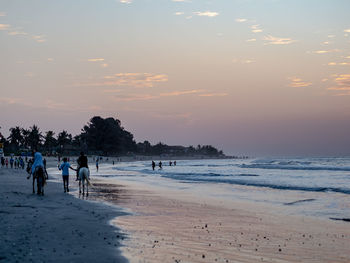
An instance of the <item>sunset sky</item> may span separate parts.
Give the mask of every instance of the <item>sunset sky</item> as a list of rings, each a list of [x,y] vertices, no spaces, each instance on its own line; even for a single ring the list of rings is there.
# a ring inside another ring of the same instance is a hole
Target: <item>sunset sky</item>
[[[53,130],[57,133],[63,129],[75,135],[92,116],[112,117],[120,119],[124,127],[135,135],[136,141],[148,140],[152,143],[162,142],[172,145],[211,144],[229,154],[272,155],[350,155],[350,1],[346,0],[118,0],[0,0],[0,120],[1,132],[7,135],[10,127],[17,126],[28,127],[36,123],[42,131]]]

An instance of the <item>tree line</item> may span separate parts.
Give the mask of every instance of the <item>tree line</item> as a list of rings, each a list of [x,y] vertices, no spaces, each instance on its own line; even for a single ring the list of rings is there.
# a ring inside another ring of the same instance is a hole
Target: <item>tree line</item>
[[[0,141],[4,146],[4,150],[7,155],[11,153],[18,155],[24,152],[28,152],[35,148],[43,152],[48,155],[66,154],[75,155],[82,151],[88,154],[117,156],[138,154],[147,155],[175,155],[192,156],[196,155],[213,156],[224,156],[223,152],[210,145],[203,146],[199,145],[197,147],[191,146],[187,147],[183,146],[170,146],[160,142],[154,145],[147,141],[136,143],[133,134],[126,130],[121,125],[121,121],[112,117],[106,118],[95,116],[82,128],[80,134],[73,136],[65,130],[62,131],[57,134],[50,130],[43,133],[36,124],[27,129],[17,126],[9,129],[10,134],[6,139],[0,132]]]

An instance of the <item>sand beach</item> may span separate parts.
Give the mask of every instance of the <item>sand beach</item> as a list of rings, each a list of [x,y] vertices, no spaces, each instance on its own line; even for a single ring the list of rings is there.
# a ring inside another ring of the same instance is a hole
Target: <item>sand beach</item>
[[[132,262],[345,262],[350,262],[350,234],[349,223],[343,222],[336,222],[299,217],[284,216],[269,212],[264,206],[256,206],[242,202],[226,203],[220,203],[205,198],[201,199],[179,195],[175,192],[169,192],[157,191],[156,188],[148,189],[136,183],[120,185],[109,184],[104,181],[95,184],[96,196],[105,200],[130,209],[135,214],[116,218],[113,223],[120,227],[129,234],[129,238],[125,240],[122,250],[124,255]]]
[[[32,180],[26,180],[27,173],[23,170],[2,168],[0,172],[0,205],[0,262],[128,262],[125,258],[121,256],[119,248],[123,235],[119,233],[118,229],[110,225],[108,221],[123,213],[115,207],[107,206],[106,204],[90,202],[76,198],[71,195],[63,193],[63,186],[50,175],[45,190],[45,196],[38,196],[32,193]]]

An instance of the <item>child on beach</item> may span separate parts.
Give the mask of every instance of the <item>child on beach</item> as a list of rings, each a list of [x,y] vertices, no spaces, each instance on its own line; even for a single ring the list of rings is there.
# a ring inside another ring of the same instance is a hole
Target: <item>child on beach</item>
[[[77,170],[71,167],[69,162],[68,162],[66,157],[63,158],[63,163],[59,166],[58,167],[59,170],[62,170],[62,175],[64,188],[64,192],[69,192],[69,187],[68,189],[69,181],[69,169],[75,170],[75,171]]]

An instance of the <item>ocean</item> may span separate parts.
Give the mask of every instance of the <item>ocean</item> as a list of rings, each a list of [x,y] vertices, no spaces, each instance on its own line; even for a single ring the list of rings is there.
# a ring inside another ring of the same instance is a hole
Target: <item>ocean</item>
[[[107,177],[117,181],[133,181],[155,187],[160,187],[164,189],[180,190],[182,194],[190,193],[200,196],[206,196],[220,200],[231,201],[244,201],[263,204],[272,211],[282,212],[286,214],[308,216],[334,220],[348,220],[350,216],[350,158],[258,158],[254,159],[243,159],[177,160],[177,166],[169,166],[169,162],[163,161],[163,169],[157,167],[153,172],[150,161],[123,162],[114,164],[104,163],[97,174],[92,167],[92,177]]]

